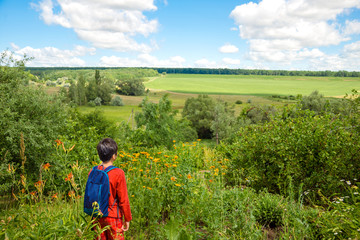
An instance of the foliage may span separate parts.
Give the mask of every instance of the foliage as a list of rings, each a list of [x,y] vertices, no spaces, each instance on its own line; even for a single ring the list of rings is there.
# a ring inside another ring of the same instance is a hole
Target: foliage
[[[250,105],[252,106],[244,107],[239,117],[239,119],[249,119],[253,125],[254,124],[263,123],[271,120],[272,117],[277,114],[277,110],[274,106],[266,105],[261,105],[263,106],[257,105]]]
[[[210,128],[213,133],[213,134],[217,141],[217,143],[221,140],[226,138],[230,136],[236,128],[236,120],[234,112],[234,106],[231,106],[226,102],[219,100],[217,100],[214,109],[214,119],[211,124]]]
[[[360,162],[358,158],[359,145],[356,143],[360,140],[358,134],[348,121],[328,115],[320,116],[315,116],[313,112],[301,111],[291,118],[278,118],[262,125],[253,125],[240,129],[232,143],[222,143],[222,150],[228,158],[232,159],[231,171],[233,175],[228,180],[234,184],[237,177],[244,179],[246,184],[258,189],[265,188],[272,192],[285,193],[291,178],[295,186],[299,187],[303,183],[304,192],[311,195],[311,200],[315,198],[319,189],[328,197],[338,192],[340,180],[344,178],[351,179],[357,177]],[[285,109],[283,116],[290,110]]]
[[[360,203],[359,188],[360,184],[357,179],[352,179],[350,180],[342,180],[342,187],[346,187],[348,194],[345,196],[335,196],[331,199],[324,197],[323,198],[324,203],[328,206],[327,210],[322,212],[321,216],[318,222],[321,227],[321,232],[320,230],[319,236],[324,239],[359,239],[360,235]]]
[[[128,79],[126,80],[119,80],[116,84],[116,91],[118,94],[135,96],[139,96],[144,95],[145,91],[145,87],[142,79]]]
[[[124,106],[124,104],[120,96],[115,96],[111,101],[111,105],[114,106]]]
[[[100,97],[96,97],[98,98],[95,98],[94,102],[96,106],[101,106],[102,99]]]
[[[322,94],[321,95],[318,91],[314,91],[308,96],[306,96],[302,97],[299,103],[299,108],[303,110],[304,110],[308,109],[317,113],[318,114],[330,113],[335,114],[342,114],[346,115],[349,114],[350,106],[349,108],[350,103],[351,102],[346,99],[328,99],[324,98]]]
[[[212,136],[211,124],[214,119],[214,113],[215,101],[207,95],[198,95],[198,98],[188,98],[185,103],[184,110],[183,108],[182,116],[190,121],[192,125],[196,130],[199,138],[211,138]]]
[[[147,101],[144,102],[141,113],[136,114],[135,118],[138,129],[135,133],[136,142],[141,145],[152,146],[157,146],[164,145],[171,148],[173,140],[187,141],[196,139],[196,135],[195,131],[191,128],[189,122],[185,120],[180,121],[175,118],[176,112],[172,111],[171,102],[165,94],[160,100],[158,104]]]
[[[267,227],[274,228],[279,227],[283,225],[283,217],[284,211],[281,205],[282,205],[282,199],[281,197],[277,195],[273,195],[268,193],[263,193],[265,194],[260,195],[256,200],[254,208],[254,216],[257,222],[261,225]]]
[[[26,151],[27,159],[25,166],[27,170],[36,173],[38,168],[43,161],[48,158],[51,151],[51,141],[56,138],[63,129],[66,117],[66,110],[61,101],[60,97],[56,95],[50,96],[43,91],[43,89],[31,86],[24,86],[24,78],[28,76],[23,69],[25,59],[17,62],[10,56],[3,55],[1,60],[2,66],[0,67],[1,71],[0,93],[1,97],[0,102],[0,127],[3,131],[0,131],[0,156],[7,162],[13,163],[16,167],[21,164],[21,160],[19,156],[20,148],[20,137],[22,133],[27,147]],[[13,67],[8,66],[14,63]]]

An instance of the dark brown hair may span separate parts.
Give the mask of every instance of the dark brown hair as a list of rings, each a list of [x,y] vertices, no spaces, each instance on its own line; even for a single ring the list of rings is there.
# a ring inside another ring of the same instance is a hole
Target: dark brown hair
[[[97,148],[98,155],[102,162],[104,162],[104,163],[109,161],[113,155],[113,154],[117,155],[117,152],[118,148],[117,144],[113,139],[109,138],[104,138],[98,143]]]

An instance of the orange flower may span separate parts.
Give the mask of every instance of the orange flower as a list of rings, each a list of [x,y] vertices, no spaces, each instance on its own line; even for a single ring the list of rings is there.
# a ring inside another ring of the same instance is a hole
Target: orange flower
[[[172,176],[174,177],[171,177],[171,181],[176,181],[176,177]]]
[[[39,181],[35,183],[34,182],[35,187],[40,187],[43,183],[41,180]]]
[[[75,197],[75,192],[72,190],[68,192],[68,196],[72,198]]]
[[[180,184],[176,184],[174,185],[180,187],[182,185]]]
[[[57,199],[58,197],[58,195],[57,197],[58,193],[55,193],[52,197],[52,199]]]
[[[189,173],[187,176],[188,179],[191,179],[192,177]]]
[[[36,191],[34,191],[29,193],[33,196],[37,195],[36,194]]]
[[[62,144],[64,143],[60,140],[58,139],[54,141],[57,143],[57,147],[58,146]]]
[[[73,177],[73,176],[72,172],[68,174],[67,178],[65,178],[65,181],[70,181]]]
[[[68,150],[69,152],[73,150],[75,146],[75,144]]]
[[[42,167],[45,171],[49,170],[49,169],[51,165],[48,163],[44,164]]]

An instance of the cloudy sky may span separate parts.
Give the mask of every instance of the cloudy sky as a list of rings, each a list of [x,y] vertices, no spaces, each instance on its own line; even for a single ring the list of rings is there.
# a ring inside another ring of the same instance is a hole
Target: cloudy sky
[[[16,55],[26,54],[35,58],[27,66],[95,66],[118,67],[191,67],[224,68],[308,70],[337,70],[360,71],[360,0],[257,0],[251,1],[235,0],[117,0],[0,0],[0,51],[12,51]]]

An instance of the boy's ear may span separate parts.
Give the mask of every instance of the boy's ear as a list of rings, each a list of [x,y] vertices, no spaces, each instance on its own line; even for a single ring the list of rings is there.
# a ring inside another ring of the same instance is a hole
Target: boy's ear
[[[117,154],[113,154],[112,158],[114,161],[117,157]]]

